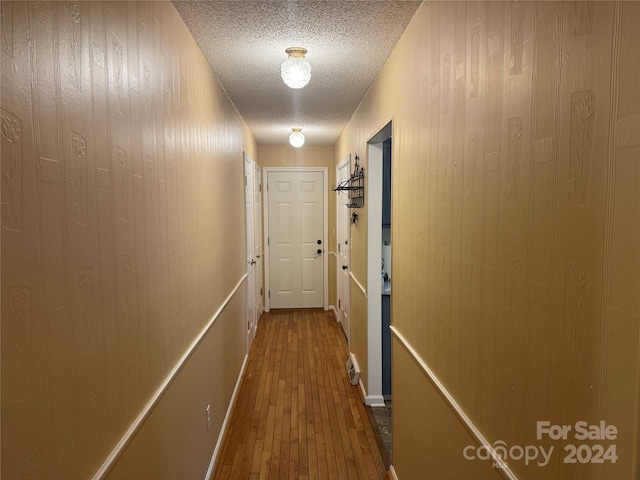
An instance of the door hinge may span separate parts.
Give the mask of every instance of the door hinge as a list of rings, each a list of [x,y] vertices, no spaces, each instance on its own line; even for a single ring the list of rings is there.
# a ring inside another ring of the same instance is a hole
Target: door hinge
[[[270,237],[268,237],[267,240],[267,244],[270,245]]]
[[[261,297],[263,294],[263,289],[261,286],[260,295]]]
[[[269,300],[270,298],[270,291],[269,289],[268,294]]]
[[[339,310],[341,307],[341,301],[339,298],[338,302],[339,306],[338,304]]]
[[[338,243],[338,253],[342,252],[341,251],[341,245],[342,244]]]
[[[267,182],[266,186],[267,188],[267,193],[269,190],[269,185]]]

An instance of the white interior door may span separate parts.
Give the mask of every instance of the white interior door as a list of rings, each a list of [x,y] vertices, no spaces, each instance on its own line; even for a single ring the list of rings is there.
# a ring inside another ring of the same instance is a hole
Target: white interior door
[[[268,195],[269,288],[269,308],[319,308],[324,306],[324,206],[323,173],[319,171],[270,171],[267,173]]]
[[[255,317],[254,328],[256,328],[260,317],[263,311],[263,262],[262,239],[262,190],[261,171],[259,165],[254,162],[253,190],[254,194],[254,258],[256,262],[254,268],[255,282]]]
[[[253,161],[245,152],[244,155],[245,204],[246,238],[246,253],[247,273],[248,277],[247,282],[247,310],[246,314],[247,322],[247,349],[249,349],[255,336],[256,301],[255,300],[255,271],[256,261],[254,257],[255,242],[254,241],[255,234],[254,233],[255,226],[254,221],[254,191],[253,172],[254,170]]]
[[[349,298],[350,292],[349,264],[350,244],[350,226],[349,209],[346,205],[350,202],[346,191],[338,192],[337,205],[337,286],[338,318],[348,342],[350,338]],[[347,179],[349,175],[350,166],[348,157],[337,169],[337,183]]]

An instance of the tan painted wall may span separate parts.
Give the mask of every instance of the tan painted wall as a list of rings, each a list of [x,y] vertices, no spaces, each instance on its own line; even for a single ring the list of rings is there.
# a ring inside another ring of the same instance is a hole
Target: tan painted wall
[[[366,318],[367,306],[367,298],[353,278],[350,277],[350,339],[349,343],[350,351],[356,357],[356,361],[360,370],[360,381],[368,392],[367,332]],[[363,208],[354,209],[350,211],[358,215],[357,226],[351,226],[350,234],[351,250],[349,261],[349,270],[352,276],[366,289],[367,281],[367,195],[365,191],[365,204]],[[356,153],[359,157],[359,165],[365,168],[365,174],[367,170],[366,145],[367,139],[360,137],[356,140],[343,132],[334,146],[334,159],[336,166],[340,163],[351,153],[349,172],[353,172]],[[372,135],[386,125],[382,124],[370,134]],[[349,123],[345,131],[351,128]]]
[[[353,280],[351,280],[350,289],[350,311],[351,315],[350,322],[350,343],[349,341],[350,351],[355,355],[360,371],[360,380],[367,391],[368,387],[367,340],[366,335],[362,335],[361,332],[366,332],[367,325],[366,324],[367,300]]]
[[[329,187],[335,184],[335,166],[333,160],[333,146],[305,146],[298,148],[288,146],[274,146],[260,145],[259,149],[260,163],[261,167],[326,167],[328,171],[328,181]],[[337,306],[336,293],[336,270],[337,258],[334,254],[336,250],[335,227],[336,193],[328,191],[328,223],[329,227],[328,238],[329,243],[325,250],[328,254],[329,282],[329,306]]]
[[[333,148],[330,146],[305,146],[298,148],[287,146],[259,145],[259,149],[260,163],[262,167],[326,167],[330,170],[335,168],[333,164]],[[335,170],[333,174],[335,177]],[[333,177],[329,179],[332,181]]]
[[[393,464],[400,479],[427,478],[459,480],[499,480],[503,478],[490,462],[464,461],[462,454],[463,450],[470,445],[475,447],[479,446],[470,433],[458,419],[431,382],[420,381],[412,383],[405,381],[394,387],[392,404],[393,420]],[[404,376],[420,378],[423,374],[414,360],[394,337],[392,350],[393,354],[393,378]],[[423,422],[416,422],[416,413],[420,411],[429,411],[429,432],[425,431]],[[469,451],[468,456],[474,455],[475,451]],[[455,468],[447,467],[454,464]]]
[[[170,2],[2,2],[2,261],[2,478],[91,478],[195,338],[244,275],[244,218],[242,150],[257,157],[257,146]],[[203,478],[245,353],[242,332],[243,285],[131,443],[132,453],[125,450],[116,471],[126,478],[166,478],[188,464],[190,478]],[[213,429],[195,434],[190,428],[204,429],[205,403],[212,403]],[[189,419],[189,429],[176,420]]]
[[[335,163],[351,152],[364,156],[367,140],[393,118],[393,323],[491,443],[502,439],[509,445],[556,445],[549,467],[525,466],[523,461],[509,460],[509,465],[520,478],[569,478],[571,465],[563,463],[565,442],[537,442],[536,421],[572,425],[583,419],[593,425],[602,420],[619,428],[618,439],[600,443],[617,446],[617,464],[573,465],[575,478],[637,478],[640,473],[639,459],[640,227],[640,56],[640,3],[632,2],[424,2],[335,146]],[[433,386],[418,368],[396,368],[407,363],[394,339],[394,405],[394,465],[400,479],[423,478],[426,461],[437,478],[469,478],[467,461],[461,456],[458,417],[439,418],[443,407],[431,408]],[[353,229],[352,269],[363,285],[366,280],[366,219],[362,217],[359,226]],[[423,458],[429,448],[416,448],[417,434],[444,439],[440,457]],[[367,335],[362,320],[353,318],[352,346]],[[352,304],[360,302],[358,289],[352,287]],[[406,397],[425,395],[424,404]]]
[[[108,475],[109,480],[150,479],[204,479],[221,427],[225,412],[237,379],[237,374],[244,358],[245,332],[235,327],[244,308],[245,294],[237,294],[227,307],[224,313],[214,325],[146,421]],[[211,428],[207,432],[205,421],[205,407],[209,403],[212,408]]]

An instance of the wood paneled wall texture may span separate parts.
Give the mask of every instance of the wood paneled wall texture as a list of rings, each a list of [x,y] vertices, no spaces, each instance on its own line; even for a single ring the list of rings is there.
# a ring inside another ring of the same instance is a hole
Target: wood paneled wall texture
[[[335,162],[350,152],[364,154],[367,139],[392,118],[394,122],[392,229],[393,263],[393,323],[490,441],[504,440],[508,445],[556,445],[549,467],[525,466],[524,461],[510,460],[508,465],[521,478],[632,479],[640,475],[638,383],[640,328],[640,25],[639,2],[513,2],[424,2],[336,145]],[[566,426],[582,420],[596,425],[601,419],[619,429],[618,439],[602,443],[617,445],[618,462],[614,464],[564,464],[564,442],[536,440],[536,422],[542,420]],[[421,435],[444,435],[430,430],[429,411],[415,409],[410,422],[394,423],[394,451],[401,451]],[[401,372],[393,378],[394,396],[413,394],[415,382],[428,382],[426,375]],[[352,266],[363,268],[367,219],[362,215],[353,240]],[[399,478],[416,478],[430,454],[424,451],[424,457],[407,459],[395,465]],[[456,464],[431,458],[432,463],[456,479]]]
[[[1,117],[2,179],[2,478],[88,478],[95,472],[175,364],[244,274],[244,212],[242,162],[243,147],[256,156],[257,146],[170,2],[1,2],[2,107]]]

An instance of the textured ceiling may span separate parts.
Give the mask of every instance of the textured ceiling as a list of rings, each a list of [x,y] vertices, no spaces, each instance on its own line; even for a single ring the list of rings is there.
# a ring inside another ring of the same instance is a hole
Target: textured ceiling
[[[268,145],[287,145],[292,126],[302,128],[308,145],[328,145],[333,144],[362,99],[371,83],[389,55],[421,2],[380,0],[314,1],[239,0],[188,1],[173,0],[175,6],[233,102],[249,126],[259,144]],[[287,58],[285,48],[300,45],[308,50],[306,57],[312,68],[311,82],[301,90],[289,89],[280,78],[280,64]]]

